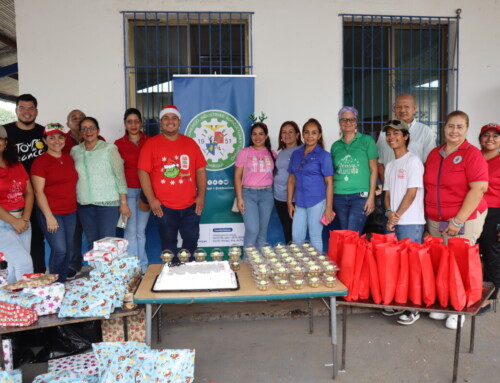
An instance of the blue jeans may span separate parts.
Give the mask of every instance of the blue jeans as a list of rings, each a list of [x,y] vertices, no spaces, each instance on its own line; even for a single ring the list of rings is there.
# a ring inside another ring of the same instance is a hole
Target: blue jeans
[[[127,201],[129,207],[131,211],[131,216],[124,231],[124,237],[129,241],[128,251],[133,254],[137,255],[140,261],[142,272],[145,273],[148,266],[148,259],[145,246],[146,244],[146,237],[145,233],[151,211],[146,212],[138,208],[138,202],[141,190],[140,188],[128,188]]]
[[[37,215],[40,226],[48,242],[51,249],[49,260],[49,270],[51,274],[59,274],[58,282],[65,282],[69,267],[70,255],[76,224],[76,212],[64,215],[60,215],[54,214],[59,227],[55,233],[50,233],[47,228],[46,218],[37,205]]]
[[[355,193],[353,194],[334,194],[333,209],[336,214],[335,218],[338,222],[341,230],[349,230],[356,231],[361,234],[363,231],[367,218],[364,212],[364,207],[368,197],[361,197],[359,193]]]
[[[72,270],[78,273],[81,269],[83,260],[82,251],[85,252],[89,249],[82,249],[83,241],[83,228],[80,219],[77,213],[76,218],[76,222],[74,235],[72,240],[72,244],[70,247],[70,255],[69,270]]]
[[[119,216],[119,210],[118,206],[101,206],[89,204],[90,205],[78,205],[78,215],[82,224],[84,233],[89,247],[93,248],[93,242],[105,237],[112,237],[116,236],[117,224]]]
[[[323,251],[323,244],[322,237],[323,225],[320,221],[325,210],[326,204],[326,199],[313,206],[308,208],[296,206],[292,227],[292,237],[294,242],[301,245],[305,240],[308,229],[309,231],[309,236],[311,244],[319,251]]]
[[[398,240],[401,240],[409,237],[412,242],[423,243],[424,224],[418,225],[420,224],[413,224],[409,225],[396,225],[395,228],[396,236]]]
[[[243,218],[245,229],[244,242],[244,246],[252,244],[259,248],[265,244],[267,236],[268,227],[274,203],[273,187],[262,189],[253,189],[243,187],[242,194],[245,206],[245,213],[243,214]]]
[[[191,259],[194,259],[194,251],[196,250],[199,237],[199,228],[200,216],[197,215],[195,211],[196,203],[184,209],[172,209],[162,205],[163,216],[160,218],[155,215],[161,241],[162,250],[170,249],[174,254],[174,261],[178,261],[177,254],[177,243],[178,233],[180,233],[182,240],[182,248],[188,249],[191,254]]]
[[[30,254],[31,234],[31,226],[24,232],[20,234],[16,233],[12,225],[0,219],[0,252],[4,253],[4,258],[8,265],[8,275],[7,279],[8,283],[12,283],[20,279],[23,274],[28,274],[33,273],[33,262]]]

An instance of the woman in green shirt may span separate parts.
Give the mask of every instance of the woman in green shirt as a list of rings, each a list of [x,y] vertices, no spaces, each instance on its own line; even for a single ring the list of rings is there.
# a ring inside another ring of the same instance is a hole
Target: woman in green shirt
[[[123,161],[115,145],[99,140],[100,129],[96,118],[86,117],[80,123],[80,130],[82,134],[83,142],[71,149],[71,156],[73,157],[78,174],[77,191],[78,214],[81,221],[88,245],[92,246],[93,242],[104,237],[116,236],[116,228],[119,216],[130,217],[130,210],[127,203],[127,185],[125,177]]]
[[[377,162],[378,154],[373,137],[357,132],[358,111],[353,107],[345,106],[339,111],[338,116],[342,137],[331,146],[331,155],[334,168],[334,196],[333,207],[341,230],[351,230],[362,233],[368,215],[372,213],[375,207],[375,193],[377,177]]]

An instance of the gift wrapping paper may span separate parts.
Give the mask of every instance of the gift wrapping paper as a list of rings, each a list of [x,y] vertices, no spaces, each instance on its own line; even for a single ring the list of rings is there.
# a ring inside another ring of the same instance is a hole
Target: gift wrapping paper
[[[4,367],[6,371],[10,371],[13,370],[13,359],[12,340],[10,339],[3,339],[2,341],[2,345],[4,361]]]
[[[14,370],[10,371],[0,371],[0,383],[22,383],[22,375],[20,370]]]
[[[38,316],[53,314],[58,312],[62,302],[65,292],[65,287],[63,283],[53,283],[53,284],[41,287],[27,288],[22,291],[26,293],[42,297],[43,301],[34,305],[33,309],[37,312]]]
[[[95,375],[97,376],[99,372],[97,360],[93,352],[90,352],[57,359],[49,360],[48,365],[48,373],[56,373],[62,371],[69,371],[85,375]]]

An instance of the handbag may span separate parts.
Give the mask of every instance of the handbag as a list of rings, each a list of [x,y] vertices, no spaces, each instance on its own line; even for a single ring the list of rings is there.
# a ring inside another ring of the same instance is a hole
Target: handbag
[[[237,197],[235,197],[233,203],[231,210],[231,211],[235,213],[239,213],[240,212],[239,209],[237,202]],[[243,182],[245,171],[245,167],[248,157],[248,150],[247,148],[246,155],[244,164],[243,168],[242,181],[243,184]]]

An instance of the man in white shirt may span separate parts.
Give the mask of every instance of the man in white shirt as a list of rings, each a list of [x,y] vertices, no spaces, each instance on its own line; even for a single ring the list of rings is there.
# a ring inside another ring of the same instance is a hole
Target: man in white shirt
[[[408,125],[411,138],[408,150],[420,158],[423,164],[429,153],[436,145],[436,139],[434,134],[430,127],[415,120],[414,116],[418,108],[414,97],[409,94],[403,94],[397,97],[393,110],[397,119],[403,121]],[[384,171],[387,164],[395,158],[393,149],[387,144],[385,132],[382,131],[377,142],[377,149],[379,154],[378,165],[378,174],[383,184],[384,181]]]

